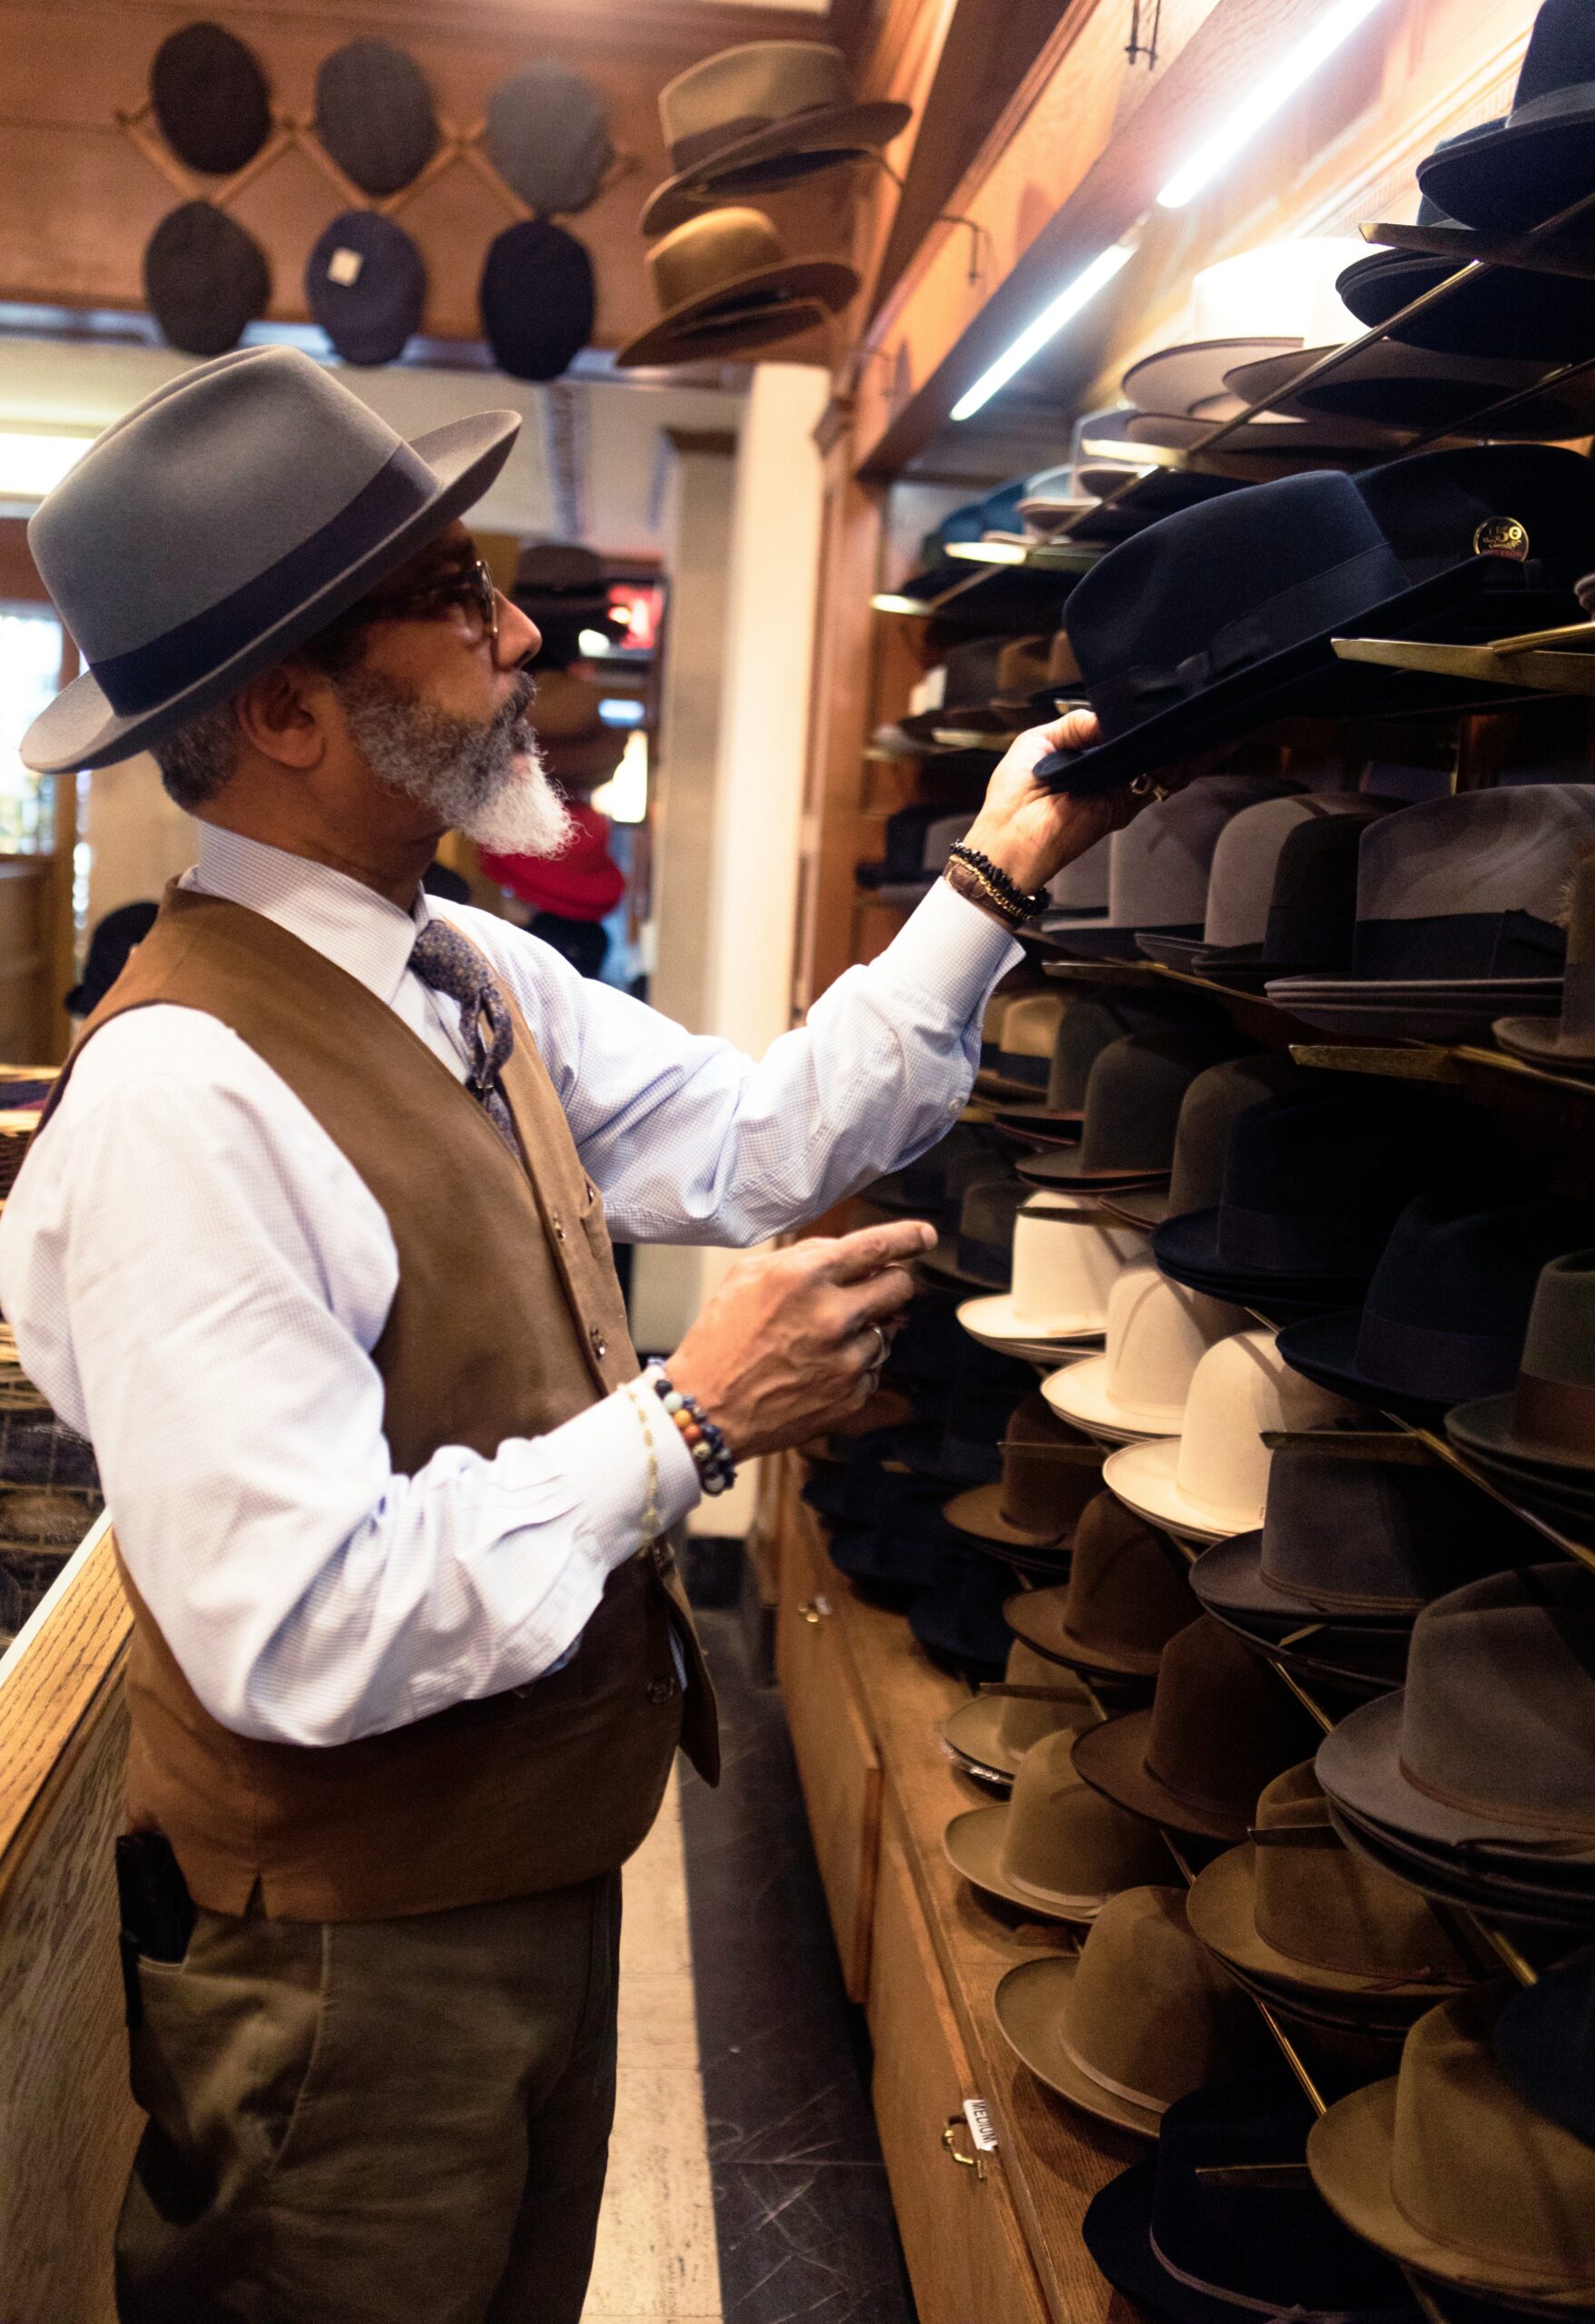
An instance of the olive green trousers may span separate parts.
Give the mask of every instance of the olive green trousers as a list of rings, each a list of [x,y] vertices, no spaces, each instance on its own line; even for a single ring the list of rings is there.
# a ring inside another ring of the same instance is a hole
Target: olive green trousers
[[[143,2019],[132,2036],[133,2092],[149,2116],[123,2210],[115,2250],[118,2311],[123,2324],[578,2324],[591,2264],[614,2107],[620,1880],[618,1872],[572,1888],[502,1903],[382,1923],[305,1924],[202,1912],[182,1964],[139,1963]]]

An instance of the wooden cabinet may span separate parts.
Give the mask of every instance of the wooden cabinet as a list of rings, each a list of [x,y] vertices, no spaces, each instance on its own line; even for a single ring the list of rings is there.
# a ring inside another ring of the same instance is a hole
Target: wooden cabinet
[[[879,2132],[921,2324],[1047,2324],[1047,2308],[1008,2193],[999,2156],[977,2156],[962,2104],[981,2094],[972,2079],[903,1846],[888,1839],[881,1853],[868,2004],[875,2054],[873,2093]]]
[[[836,1614],[837,1579],[804,1529],[793,1523],[783,1545],[775,1656],[811,1828],[849,1996],[861,2002],[866,1993],[881,1798],[881,1766]]]

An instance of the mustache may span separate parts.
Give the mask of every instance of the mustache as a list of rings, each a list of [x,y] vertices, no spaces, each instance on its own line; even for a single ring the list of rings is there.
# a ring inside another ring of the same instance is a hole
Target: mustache
[[[527,749],[535,740],[528,715],[537,690],[535,679],[529,670],[517,670],[513,676],[514,691],[488,722],[488,733],[493,738],[507,737],[517,751]]]

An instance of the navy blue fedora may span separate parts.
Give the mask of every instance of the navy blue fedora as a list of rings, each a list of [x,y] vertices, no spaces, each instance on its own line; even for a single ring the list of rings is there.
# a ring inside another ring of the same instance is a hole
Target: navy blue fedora
[[[1088,2250],[1109,2282],[1141,2308],[1177,2324],[1237,2324],[1240,2318],[1289,2318],[1292,2324],[1408,2324],[1416,2311],[1398,2268],[1337,2221],[1312,2184],[1304,2156],[1314,2113],[1296,2084],[1279,2072],[1197,2089],[1167,2108],[1154,2157],[1123,2172],[1097,2195],[1086,2211],[1081,2230]]]
[[[425,264],[414,241],[396,222],[370,210],[341,212],[319,237],[306,266],[306,301],[337,353],[353,365],[376,366],[397,360],[421,322],[427,290]]]
[[[1001,1610],[1013,1593],[1013,1576],[1005,1564],[970,1549],[966,1541],[966,1554],[960,1568],[950,1580],[935,1584],[914,1600],[909,1613],[910,1628],[920,1645],[936,1659],[984,1679],[1001,1679],[1012,1641]]]
[[[407,442],[322,367],[294,349],[276,347],[235,352],[170,381],[104,431],[34,514],[27,533],[35,565],[88,666],[35,719],[21,744],[25,763],[41,773],[96,766],[130,756],[231,694],[343,613],[483,494],[504,466],[522,423],[517,411],[486,410]]]
[[[1371,714],[1391,704],[1420,709],[1484,698],[1448,679],[1392,687],[1389,671],[1366,684],[1360,665],[1337,662],[1331,642],[1337,635],[1491,637],[1576,615],[1558,609],[1576,577],[1566,554],[1581,523],[1586,545],[1595,524],[1595,477],[1580,456],[1545,446],[1496,445],[1427,453],[1349,477],[1333,470],[1287,477],[1174,515],[1110,551],[1077,586],[1069,599],[1068,628],[1104,739],[1088,751],[1049,755],[1036,769],[1041,783],[1077,793],[1108,789],[1289,714]],[[1525,583],[1524,555],[1542,560],[1545,543],[1555,554]]]
[[[915,1509],[905,1506],[887,1513],[872,1524],[836,1528],[828,1543],[829,1556],[838,1570],[865,1588],[906,1603],[918,1593],[956,1580],[969,1554],[967,1541],[941,1521],[934,1507]]]
[[[1424,195],[1468,226],[1511,232],[1547,222],[1595,190],[1595,20],[1586,0],[1543,0],[1532,28],[1508,117],[1466,139],[1440,147],[1418,166],[1419,183]],[[1589,232],[1588,216],[1575,231]]]

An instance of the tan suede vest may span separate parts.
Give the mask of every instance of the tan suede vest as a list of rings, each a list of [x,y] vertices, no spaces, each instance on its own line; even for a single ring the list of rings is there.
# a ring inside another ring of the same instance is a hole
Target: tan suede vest
[[[396,1471],[411,1474],[446,1443],[491,1454],[505,1438],[552,1430],[637,1374],[599,1196],[583,1171],[562,1108],[518,1010],[514,1054],[502,1079],[526,1160],[520,1167],[475,1098],[387,1005],[322,955],[261,915],[222,899],[171,889],[154,927],[84,1030],[62,1078],[102,1025],[131,1009],[168,1002],[205,1011],[231,1028],[294,1091],[351,1164],[385,1212],[398,1250],[399,1288],[373,1358],[385,1384],[385,1429]],[[319,1749],[251,1740],[220,1726],[202,1707],[152,1617],[128,1585],[136,1620],[129,1670],[129,1821],[167,1833],[198,1903],[238,1915],[256,1894],[269,1915],[356,1921],[440,1910],[567,1886],[616,1866],[641,1843],[657,1811],[684,1717],[670,1639],[679,1638],[689,1673],[684,1743],[709,1781],[719,1772],[714,1699],[671,1553],[663,1544],[616,1569],[569,1665],[533,1684],[345,1745]],[[43,1138],[25,1167],[49,1168],[51,1140]]]

